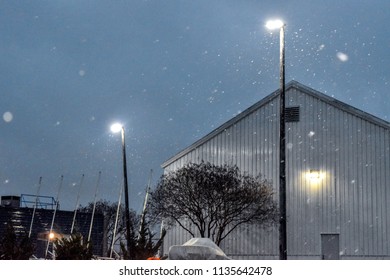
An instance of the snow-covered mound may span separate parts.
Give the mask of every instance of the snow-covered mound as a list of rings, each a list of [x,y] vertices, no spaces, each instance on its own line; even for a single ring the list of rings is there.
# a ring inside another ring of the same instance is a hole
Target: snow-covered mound
[[[175,245],[170,247],[168,255],[168,259],[173,260],[225,260],[229,259],[225,254],[213,241],[208,238],[193,238],[188,241],[182,245]]]

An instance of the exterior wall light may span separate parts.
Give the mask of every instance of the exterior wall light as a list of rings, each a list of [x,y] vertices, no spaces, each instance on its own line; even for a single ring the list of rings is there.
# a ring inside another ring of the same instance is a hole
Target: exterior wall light
[[[311,169],[309,173],[309,176],[310,180],[319,180],[320,178],[320,174],[319,170]]]
[[[324,180],[325,174],[319,170],[315,169],[311,169],[312,170],[308,170],[310,171],[306,173],[306,177],[311,183],[316,184],[314,183],[319,183],[323,178]]]

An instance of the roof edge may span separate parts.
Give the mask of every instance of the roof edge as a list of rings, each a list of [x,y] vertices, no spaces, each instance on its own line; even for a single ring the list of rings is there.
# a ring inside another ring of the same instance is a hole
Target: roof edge
[[[239,114],[227,121],[186,148],[185,148],[161,164],[162,169],[166,167],[186,154],[196,149],[201,145],[222,131],[244,118],[251,113],[264,105],[279,96],[280,89],[277,89]],[[307,86],[300,83],[294,80],[292,80],[286,84],[285,91],[294,88],[300,90],[307,94],[308,94],[342,110],[350,113],[365,120],[369,121],[387,129],[390,129],[390,122],[386,121],[352,106],[345,103]]]
[[[300,83],[296,81],[291,81],[293,82],[289,83],[291,87],[301,90],[315,98],[317,98],[335,107],[352,114],[365,120],[369,121],[386,129],[390,129],[390,123],[382,119],[364,111],[346,103],[336,99],[321,92]]]
[[[202,137],[186,148],[185,148],[161,164],[161,167],[164,168],[179,158],[195,149],[205,142],[210,139],[221,131],[230,126],[234,124],[260,107],[269,102],[278,96],[279,96],[279,88],[262,99],[246,109],[234,117],[224,123],[209,133]],[[290,81],[286,86],[286,90],[294,85],[295,85],[296,81]]]

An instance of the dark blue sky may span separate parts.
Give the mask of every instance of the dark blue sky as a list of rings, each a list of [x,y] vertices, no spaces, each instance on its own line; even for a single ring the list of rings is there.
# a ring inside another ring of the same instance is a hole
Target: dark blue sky
[[[162,1],[157,0],[109,1],[44,1],[0,1],[0,8],[0,147],[0,195],[36,194],[39,177],[43,177],[41,195],[56,196],[60,175],[65,175],[60,199],[63,209],[72,209],[76,200],[77,186],[83,173],[85,177],[81,200],[82,205],[92,200],[99,170],[102,174],[98,197],[113,201],[117,200],[122,181],[122,165],[120,136],[111,134],[109,127],[113,121],[121,121],[126,128],[131,206],[139,211],[141,206],[150,170],[154,170],[153,182],[161,175],[161,163],[240,112],[278,88],[279,46],[278,34],[270,34],[263,25],[270,18],[280,17],[286,21],[286,81],[296,80],[381,118],[389,121],[390,31],[388,20],[390,1],[384,0],[309,1],[305,0],[277,1],[232,0]]]

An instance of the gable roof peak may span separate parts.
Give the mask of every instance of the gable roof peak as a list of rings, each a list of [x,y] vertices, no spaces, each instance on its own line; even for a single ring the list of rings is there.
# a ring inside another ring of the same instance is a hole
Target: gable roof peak
[[[384,120],[363,111],[336,99],[303,84],[295,80],[291,80],[286,84],[285,89],[286,92],[295,89],[303,93],[311,96],[339,109],[347,112],[384,128],[390,130],[390,123]],[[280,93],[280,89],[278,89],[273,92],[232,118],[221,125],[209,133],[175,155],[166,161],[161,166],[164,168],[179,158],[195,149],[222,131],[239,121],[266,104],[278,97]]]

